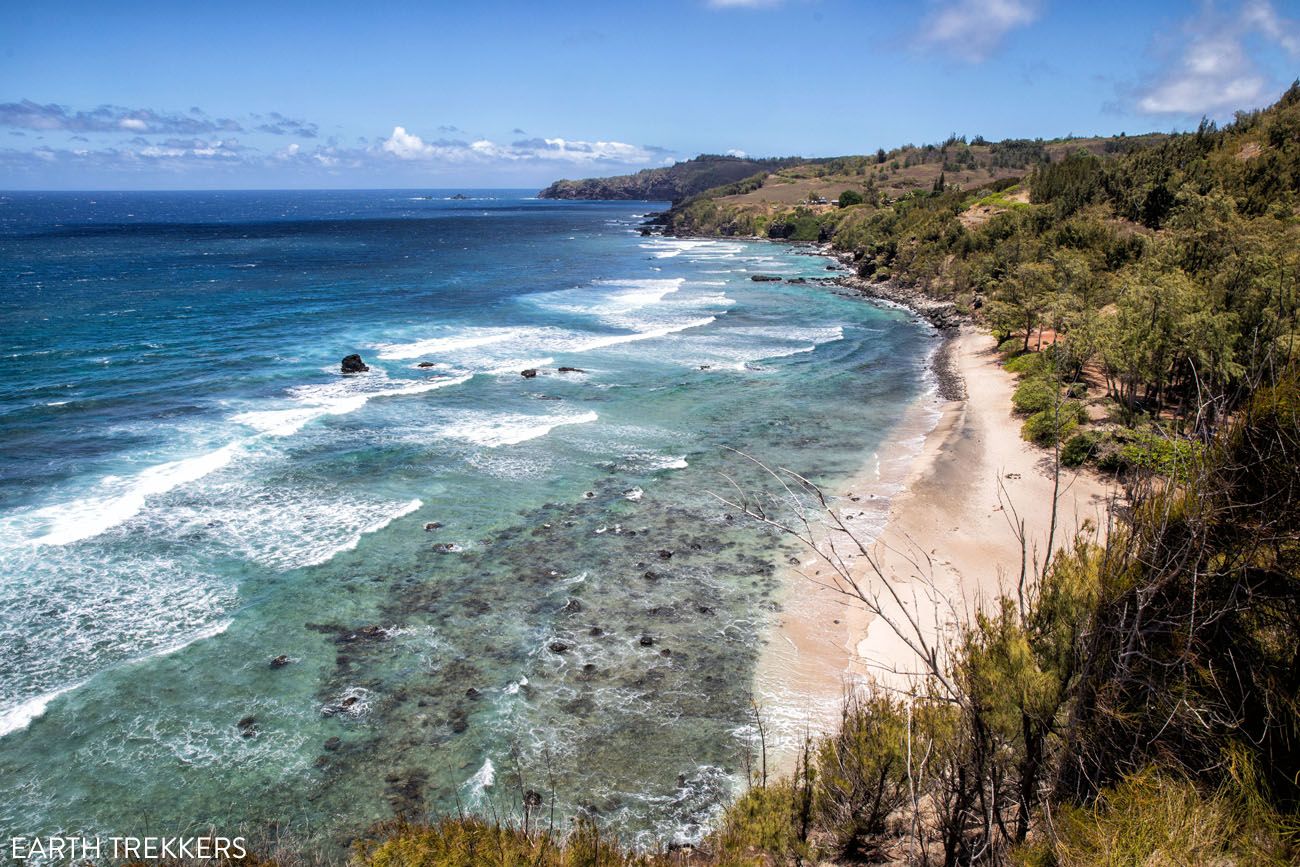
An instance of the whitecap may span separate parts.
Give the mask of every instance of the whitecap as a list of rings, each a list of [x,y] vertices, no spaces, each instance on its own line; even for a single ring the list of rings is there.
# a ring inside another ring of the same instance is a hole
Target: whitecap
[[[597,412],[589,411],[580,414],[544,416],[473,413],[442,429],[439,433],[449,437],[468,441],[477,445],[492,447],[516,444],[544,436],[556,427],[595,422],[598,418]]]

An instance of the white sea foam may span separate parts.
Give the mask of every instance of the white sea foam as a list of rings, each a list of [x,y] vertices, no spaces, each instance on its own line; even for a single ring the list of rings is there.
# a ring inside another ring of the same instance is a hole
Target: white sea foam
[[[376,344],[373,348],[379,351],[379,358],[387,360],[399,360],[415,358],[430,355],[439,355],[465,349],[493,345],[518,339],[527,333],[528,329],[512,328],[472,328],[460,333],[424,339],[409,343],[386,343]]]
[[[88,678],[49,691],[11,706],[0,711],[0,737],[25,729],[35,720],[43,716],[51,703],[57,698],[79,688],[89,682]],[[221,634],[229,627],[231,621],[227,619],[215,622],[209,626],[159,646],[131,662],[138,662],[146,659],[170,655],[198,641]]]
[[[364,535],[370,534],[383,529],[396,520],[419,509],[423,506],[423,502],[417,498],[403,504],[390,514],[381,517],[354,533],[343,543],[315,557],[309,557],[294,565],[301,566],[308,566],[319,565],[329,561],[339,554],[346,551],[355,550]]]
[[[488,447],[516,444],[544,436],[556,427],[567,425],[590,423],[598,419],[597,412],[590,411],[578,414],[543,416],[476,413],[464,417],[440,431],[443,435]]]
[[[125,484],[125,490],[105,495],[91,496],[35,510],[27,516],[45,527],[45,531],[31,541],[38,545],[65,545],[93,537],[132,518],[141,511],[149,497],[161,494],[203,477],[230,464],[241,446],[238,441],[201,455],[157,465],[142,471]],[[119,477],[107,477],[101,481],[101,487],[121,487]]]
[[[346,380],[319,386],[300,387],[291,392],[297,405],[291,408],[245,412],[230,417],[230,421],[253,428],[261,433],[277,437],[290,436],[312,421],[330,415],[344,415],[360,410],[371,398],[413,395],[465,383],[472,377],[469,373],[465,375],[405,383],[391,387],[381,386],[367,390],[356,389],[351,384],[362,380]]]
[[[468,779],[464,785],[469,800],[474,803],[484,796],[487,790],[493,786],[495,781],[495,768],[490,758],[486,758],[483,764],[475,774]]]
[[[43,716],[49,704],[58,697],[79,687],[82,683],[74,683],[27,700],[0,711],[0,737],[25,729],[36,719]]]

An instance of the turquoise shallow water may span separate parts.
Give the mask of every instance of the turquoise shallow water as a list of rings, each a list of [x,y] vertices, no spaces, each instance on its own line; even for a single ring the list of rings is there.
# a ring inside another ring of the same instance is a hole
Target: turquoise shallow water
[[[542,202],[498,191],[376,193],[11,194],[0,198],[0,314],[8,372],[0,398],[0,832],[115,832],[285,823],[335,842],[397,812],[428,816],[463,806],[510,811],[528,788],[640,840],[697,836],[740,773],[759,638],[780,599],[776,568],[792,551],[717,503],[727,473],[751,491],[770,487],[732,448],[829,482],[850,475],[868,450],[889,450],[896,425],[923,390],[931,331],[904,313],[841,297],[824,287],[749,280],[751,273],[824,278],[826,261],[777,244],[642,238],[635,227],[650,204]],[[342,377],[337,360],[357,351],[371,371]]]

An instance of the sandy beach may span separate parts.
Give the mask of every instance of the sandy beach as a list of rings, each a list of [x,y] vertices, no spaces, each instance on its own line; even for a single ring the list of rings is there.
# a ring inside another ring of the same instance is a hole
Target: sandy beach
[[[875,459],[843,491],[833,491],[832,507],[849,528],[870,539],[871,557],[898,594],[895,602],[868,559],[841,542],[837,546],[858,584],[884,601],[884,617],[872,613],[863,603],[835,590],[835,572],[810,552],[789,573],[788,601],[772,634],[758,676],[758,694],[776,733],[778,762],[792,754],[804,732],[826,731],[834,723],[845,688],[868,679],[887,687],[905,689],[920,665],[915,653],[886,620],[905,623],[904,608],[933,640],[953,622],[1006,591],[1014,594],[1020,576],[1022,545],[1016,527],[1023,525],[1024,550],[1031,564],[1040,563],[1049,545],[1057,549],[1087,522],[1103,528],[1114,486],[1090,472],[1063,470],[1059,483],[1055,531],[1051,528],[1054,487],[1051,454],[1020,439],[1021,419],[1011,412],[1014,377],[1001,368],[993,337],[967,324],[946,346],[948,374],[964,383],[965,400],[931,400],[929,420],[937,418],[892,496],[884,529],[876,533],[862,519],[869,517],[869,503],[888,482]]]

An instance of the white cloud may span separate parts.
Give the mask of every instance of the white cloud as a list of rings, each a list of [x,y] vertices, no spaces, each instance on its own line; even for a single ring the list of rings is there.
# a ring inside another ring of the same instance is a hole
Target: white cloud
[[[1135,105],[1141,113],[1189,116],[1216,115],[1235,109],[1257,107],[1280,83],[1271,80],[1261,69],[1247,42],[1256,37],[1276,45],[1294,57],[1300,57],[1300,28],[1294,22],[1281,18],[1268,0],[1244,0],[1231,15],[1218,14],[1210,7],[1184,24],[1181,49],[1165,70],[1139,90]]]
[[[395,126],[393,132],[380,146],[382,151],[405,160],[437,161],[454,163],[479,162],[554,162],[578,165],[605,163],[633,165],[650,163],[659,158],[663,150],[614,141],[587,141],[558,138],[533,138],[505,144],[482,138],[469,143],[447,140],[429,142],[399,126]]]
[[[394,155],[401,159],[416,159],[427,158],[433,155],[435,149],[430,145],[425,143],[419,136],[411,134],[402,126],[395,126],[389,138],[383,141],[381,147],[383,151]]]
[[[924,21],[921,37],[922,41],[941,47],[960,59],[972,62],[981,62],[993,54],[1001,45],[1006,35],[1012,30],[1032,24],[1040,16],[1039,0],[952,0],[944,4]]]
[[[748,155],[744,150],[738,149],[730,149],[725,152],[725,155],[745,159]]]

